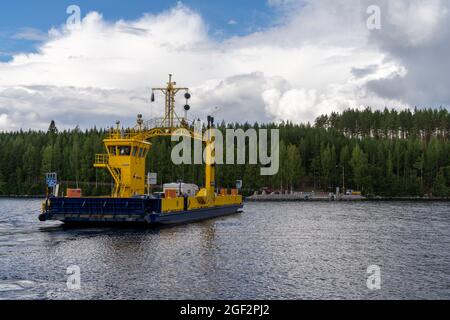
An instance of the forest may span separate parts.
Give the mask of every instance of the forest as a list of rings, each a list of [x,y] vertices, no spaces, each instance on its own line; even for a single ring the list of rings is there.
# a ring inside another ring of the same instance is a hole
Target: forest
[[[220,187],[234,187],[236,180],[243,180],[244,194],[250,194],[263,188],[280,191],[317,191],[334,192],[338,186],[362,191],[364,195],[395,196],[419,196],[430,195],[441,197],[450,197],[450,112],[446,109],[421,109],[397,111],[393,109],[375,110],[368,108],[364,110],[349,109],[343,112],[320,116],[313,124],[295,124],[288,122],[264,124],[220,123],[218,128],[224,130],[228,128],[267,128],[280,130],[280,170],[276,176],[260,176],[260,165],[218,165],[216,170],[217,182]],[[0,132],[0,195],[41,195],[45,193],[45,172],[57,172],[62,188],[73,187],[83,188],[83,195],[109,195],[112,187],[112,180],[107,172],[93,167],[95,153],[105,153],[102,141],[107,131],[100,129],[81,130],[77,127],[72,130],[59,131],[53,120],[47,131]],[[147,172],[158,172],[158,183],[183,181],[202,185],[204,175],[202,165],[173,165],[170,159],[171,149],[174,144],[169,138],[155,138],[147,160]]]

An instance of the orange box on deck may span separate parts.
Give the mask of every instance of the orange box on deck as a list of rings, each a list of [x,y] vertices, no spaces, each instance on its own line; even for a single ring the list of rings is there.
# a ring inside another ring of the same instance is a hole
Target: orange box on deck
[[[70,198],[81,198],[82,196],[82,189],[67,189],[67,197]]]
[[[173,189],[168,189],[166,190],[165,191],[165,198],[176,198],[177,196],[177,190]]]
[[[233,196],[237,196],[239,193],[238,189],[232,189],[231,192],[232,197]]]
[[[220,189],[220,195],[222,196],[226,196],[227,195],[227,191],[229,190],[225,189]]]

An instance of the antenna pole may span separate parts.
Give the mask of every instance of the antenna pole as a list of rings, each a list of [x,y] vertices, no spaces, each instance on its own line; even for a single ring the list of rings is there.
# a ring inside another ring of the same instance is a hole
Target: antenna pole
[[[180,121],[175,111],[175,100],[176,96],[180,91],[184,91],[188,92],[190,90],[187,88],[180,88],[176,87],[176,82],[172,82],[173,75],[169,73],[169,80],[167,84],[167,87],[163,88],[153,88],[152,91],[161,91],[165,96],[165,118],[161,124],[167,128],[174,128],[178,125],[174,122],[177,120]]]

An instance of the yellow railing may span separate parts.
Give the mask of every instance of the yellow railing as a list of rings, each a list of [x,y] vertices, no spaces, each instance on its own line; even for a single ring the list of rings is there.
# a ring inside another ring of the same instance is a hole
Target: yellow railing
[[[171,120],[166,118],[154,118],[149,120],[148,120],[143,123],[143,130],[146,131],[159,128],[187,128],[195,125],[195,121],[189,120],[184,118],[180,119],[176,118]]]
[[[183,128],[192,131],[194,130],[195,121],[188,120],[184,119],[174,119],[171,121],[164,118],[156,118],[143,122],[141,126],[137,125],[135,128],[121,129],[111,129],[106,135],[106,139],[132,139],[139,140],[148,138],[148,135],[153,136],[166,135],[170,135],[177,129]]]
[[[108,154],[96,154],[95,159],[95,164],[98,165],[105,165],[109,163],[109,158]]]
[[[134,139],[138,136],[140,132],[135,130],[127,131],[123,131],[113,130],[115,131],[110,131],[106,136],[107,139]]]

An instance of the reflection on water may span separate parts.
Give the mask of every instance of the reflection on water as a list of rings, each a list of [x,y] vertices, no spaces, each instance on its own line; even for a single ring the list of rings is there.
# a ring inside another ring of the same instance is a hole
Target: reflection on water
[[[243,214],[192,224],[160,229],[66,228],[57,222],[39,223],[37,216],[40,205],[37,200],[12,200],[0,199],[0,298],[9,299],[222,299],[363,299],[450,298],[450,212],[448,203],[248,203]],[[380,265],[382,274],[381,291],[370,291],[366,286],[366,268],[371,265]],[[77,264],[81,270],[81,290],[71,291],[66,288],[66,268]]]

